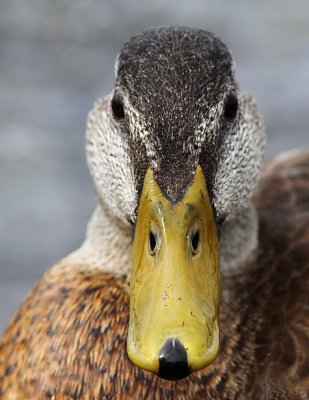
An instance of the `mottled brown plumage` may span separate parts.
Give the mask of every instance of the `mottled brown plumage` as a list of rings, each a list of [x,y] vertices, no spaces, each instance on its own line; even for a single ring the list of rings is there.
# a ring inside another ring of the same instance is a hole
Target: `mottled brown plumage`
[[[13,318],[0,343],[0,399],[7,399],[242,399],[309,399],[309,295],[309,151],[295,156],[275,159],[265,167],[255,198],[260,223],[258,248],[254,256],[239,273],[222,279],[221,334],[221,351],[216,361],[209,367],[191,375],[182,381],[172,382],[164,381],[131,365],[126,354],[126,335],[128,320],[128,285],[126,277],[104,272],[84,263],[82,259],[75,263],[65,259],[45,274],[35,287]]]

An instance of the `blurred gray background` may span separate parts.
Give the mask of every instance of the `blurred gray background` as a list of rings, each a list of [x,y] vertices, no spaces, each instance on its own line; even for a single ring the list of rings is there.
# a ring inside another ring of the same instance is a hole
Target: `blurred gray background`
[[[0,0],[0,332],[2,332],[10,316],[41,274],[52,264],[80,245],[83,239],[87,222],[95,205],[94,191],[87,171],[84,154],[84,131],[86,116],[94,101],[112,87],[114,59],[123,42],[139,30],[156,25],[193,25],[213,31],[229,45],[236,60],[238,82],[248,91],[254,94],[264,115],[268,133],[268,158],[285,150],[309,145],[309,2],[305,0],[261,0],[257,1],[191,0],[150,1],[124,0]]]

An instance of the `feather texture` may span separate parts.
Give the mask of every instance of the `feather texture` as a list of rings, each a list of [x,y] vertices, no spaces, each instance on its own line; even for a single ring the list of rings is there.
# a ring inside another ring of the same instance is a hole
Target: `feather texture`
[[[217,359],[211,366],[177,382],[164,381],[132,365],[126,356],[126,338],[129,304],[127,277],[107,272],[86,263],[83,259],[65,259],[50,270],[41,278],[13,318],[0,343],[0,399],[206,399],[308,399],[309,387],[308,353],[309,349],[309,246],[309,151],[291,156],[278,158],[267,164],[263,171],[262,178],[254,199],[260,221],[259,236],[259,245],[255,253],[240,272],[222,277],[221,350]]]

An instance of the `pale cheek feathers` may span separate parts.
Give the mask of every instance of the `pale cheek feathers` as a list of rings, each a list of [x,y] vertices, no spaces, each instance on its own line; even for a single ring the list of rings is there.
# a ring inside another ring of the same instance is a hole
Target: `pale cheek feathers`
[[[225,215],[236,212],[243,208],[254,191],[259,176],[262,163],[266,139],[264,129],[255,102],[249,96],[242,94],[239,98],[242,104],[246,104],[244,113],[243,120],[237,128],[237,133],[228,135],[223,145],[222,151],[215,180],[214,191],[214,204],[219,215]]]
[[[98,102],[90,113],[88,118],[86,134],[86,147],[88,164],[96,189],[99,199],[112,215],[114,215],[125,223],[128,223],[127,217],[133,218],[136,203],[136,191],[133,176],[133,170],[130,159],[128,146],[126,142],[116,130],[111,128],[111,124],[108,121],[108,114],[107,110],[111,100],[111,96],[109,95],[102,100]]]
[[[126,141],[112,126],[109,121],[109,109],[111,98],[111,93],[95,105],[88,118],[86,137],[87,160],[100,202],[114,215],[127,224],[127,218],[133,218],[137,202],[137,196],[133,173],[133,167],[129,156],[130,152]],[[239,99],[242,104],[246,104],[243,119],[234,134],[228,134],[223,145],[214,186],[214,205],[219,215],[225,215],[237,212],[245,206],[255,187],[259,176],[262,163],[265,144],[265,133],[255,102],[248,96],[241,94]]]

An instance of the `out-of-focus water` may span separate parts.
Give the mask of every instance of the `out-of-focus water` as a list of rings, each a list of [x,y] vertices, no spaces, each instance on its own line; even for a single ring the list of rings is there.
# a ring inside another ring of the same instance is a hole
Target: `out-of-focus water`
[[[269,136],[267,156],[270,157],[285,150],[308,145],[309,105],[309,2],[305,0],[252,1],[238,0],[233,1],[179,0],[142,2],[137,0],[120,1],[84,0],[2,0],[0,6],[0,331],[4,329],[9,317],[41,274],[51,265],[79,245],[84,237],[85,228],[95,204],[93,189],[86,167],[84,156],[84,130],[86,115],[93,102],[112,86],[114,59],[123,42],[139,30],[156,25],[187,25],[198,26],[214,32],[228,44],[236,60],[238,82],[256,97],[263,113]]]

